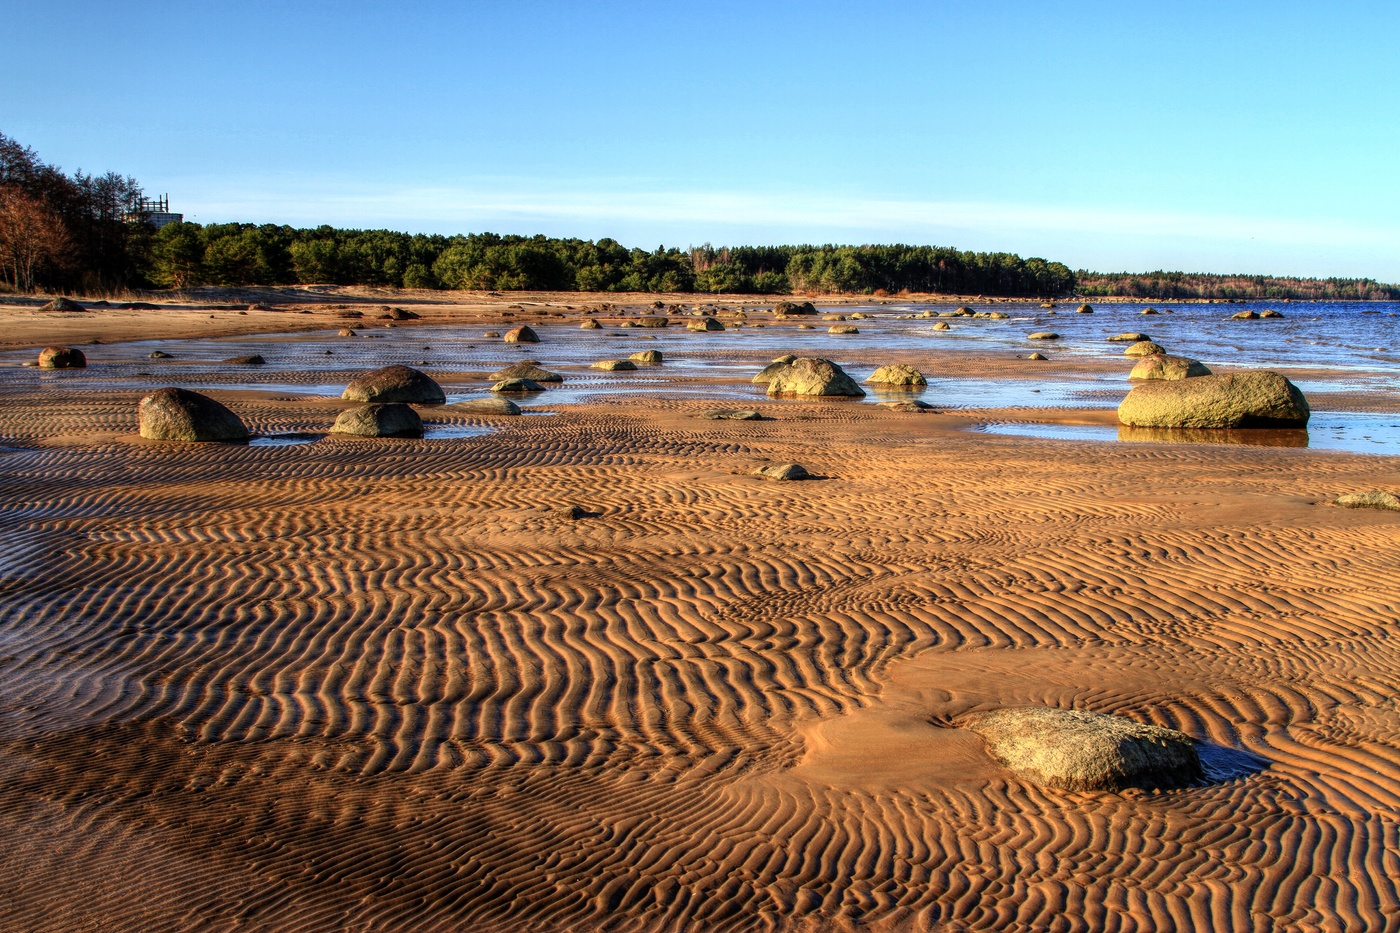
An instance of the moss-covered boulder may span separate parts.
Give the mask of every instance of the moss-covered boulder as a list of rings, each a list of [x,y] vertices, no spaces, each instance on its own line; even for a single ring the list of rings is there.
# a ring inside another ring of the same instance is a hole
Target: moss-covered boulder
[[[1207,376],[1212,374],[1208,367],[1196,360],[1184,357],[1165,354],[1153,354],[1143,358],[1135,364],[1129,376],[1129,380],[1177,380],[1202,376]]]
[[[1146,427],[1210,428],[1297,428],[1307,426],[1310,408],[1302,392],[1284,376],[1273,371],[1259,370],[1221,375],[1211,375],[1175,380],[1147,380],[1135,386],[1117,409],[1122,424]]]
[[[221,403],[199,393],[174,387],[161,389],[142,398],[138,405],[139,435],[152,440],[194,442],[247,442],[250,434],[240,418]]]
[[[797,358],[773,374],[768,384],[767,393],[773,395],[864,397],[866,393],[841,367],[829,360],[818,358]]]
[[[445,403],[445,394],[438,383],[421,371],[402,365],[392,365],[365,373],[353,380],[342,393],[342,399],[365,402],[423,404],[436,405]]]

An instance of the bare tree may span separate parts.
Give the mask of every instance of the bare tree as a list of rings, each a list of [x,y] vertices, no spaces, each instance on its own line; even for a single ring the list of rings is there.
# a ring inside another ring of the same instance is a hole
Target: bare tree
[[[0,275],[20,291],[32,291],[37,273],[47,265],[59,266],[65,263],[72,248],[71,238],[57,214],[38,200],[10,187],[0,187]]]

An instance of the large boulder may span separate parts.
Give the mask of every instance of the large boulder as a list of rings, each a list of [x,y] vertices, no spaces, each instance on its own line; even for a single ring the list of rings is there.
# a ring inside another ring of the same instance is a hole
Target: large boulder
[[[141,399],[138,405],[139,432],[142,437],[154,440],[198,442],[246,442],[249,438],[249,432],[239,417],[220,403],[202,394],[179,388],[163,388]]]
[[[773,314],[778,316],[799,315],[816,315],[818,311],[811,301],[799,302],[784,301],[776,304],[773,309]]]
[[[1122,424],[1147,427],[1210,428],[1305,427],[1310,416],[1310,408],[1302,392],[1280,373],[1259,370],[1221,375],[1212,375],[1176,380],[1149,380],[1136,385],[1117,409]]]
[[[1185,357],[1163,354],[1153,354],[1143,358],[1136,363],[1129,375],[1130,380],[1173,380],[1212,375],[1211,371],[1199,361]]]
[[[836,364],[826,359],[814,358],[797,358],[773,374],[768,384],[767,394],[772,395],[832,396],[864,397],[866,392]]]
[[[1033,707],[1004,709],[968,715],[959,724],[981,736],[992,756],[1020,777],[1035,784],[1071,791],[1113,791],[1128,788],[1169,788],[1190,784],[1204,777],[1200,759],[1191,739],[1181,732],[1120,717],[1078,710]]]
[[[541,383],[549,382],[553,383],[562,382],[564,378],[559,374],[544,369],[531,361],[523,361],[490,374],[490,378],[497,381],[520,379],[526,379]]]
[[[628,323],[635,327],[650,328],[663,328],[669,326],[669,319],[664,316],[653,316],[640,317]]]
[[[662,363],[664,358],[662,352],[657,350],[644,350],[630,355],[629,359],[635,363],[650,364],[658,364]]]
[[[784,370],[797,358],[792,355],[784,355],[774,360],[751,379],[752,383],[767,385],[776,374]]]
[[[835,335],[850,335],[857,334],[861,331],[855,325],[845,324],[836,324],[828,327],[828,333]]]
[[[1124,356],[1135,357],[1143,357],[1165,353],[1165,349],[1153,341],[1148,340],[1132,343],[1124,352]]]
[[[358,406],[342,412],[337,418],[332,429],[332,433],[371,437],[421,437],[424,432],[423,424],[418,414],[407,405],[398,403],[380,404],[375,403]]]
[[[535,331],[527,325],[520,325],[505,332],[503,339],[508,343],[539,343],[539,338]]]
[[[492,386],[491,391],[498,393],[520,393],[545,391],[545,387],[534,380],[526,378],[513,378],[499,381]]]
[[[1361,508],[1400,511],[1400,497],[1384,491],[1368,491],[1370,492],[1343,494],[1334,500],[1334,504],[1341,507],[1357,509]]]
[[[38,367],[42,369],[72,369],[85,368],[87,364],[85,356],[80,350],[68,347],[52,346],[42,350],[38,357]]]
[[[888,364],[880,367],[869,377],[865,380],[865,384],[879,384],[895,386],[924,386],[928,385],[926,377],[914,367],[904,364]]]
[[[420,371],[403,365],[392,365],[363,374],[352,381],[343,392],[342,399],[355,401],[387,403],[391,402],[435,405],[444,403],[446,399],[442,389],[433,379]]]

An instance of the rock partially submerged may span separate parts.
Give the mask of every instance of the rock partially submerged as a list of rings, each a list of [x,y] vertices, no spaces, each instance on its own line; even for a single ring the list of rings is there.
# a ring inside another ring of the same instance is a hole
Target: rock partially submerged
[[[774,360],[751,379],[752,383],[766,385],[771,381],[775,374],[784,370],[797,358],[792,355],[784,355]]]
[[[822,358],[796,358],[773,374],[768,383],[767,394],[775,395],[864,397],[866,393],[858,384],[835,363]]]
[[[925,376],[915,367],[904,364],[888,364],[878,368],[872,375],[865,380],[865,384],[880,384],[894,386],[924,386],[928,384]]]
[[[1032,340],[1056,340],[1060,339],[1059,333],[1048,331],[1042,331],[1029,334],[1027,339]]]
[[[933,407],[924,401],[915,399],[916,400],[894,400],[879,402],[879,407],[901,412],[920,413],[932,411]]]
[[[794,463],[788,463],[759,467],[753,470],[750,475],[757,476],[770,480],[785,481],[803,480],[811,478],[811,474],[802,465]]]
[[[779,316],[802,315],[815,315],[819,312],[811,301],[799,302],[784,301],[776,304],[773,309],[773,314]]]
[[[337,418],[332,429],[332,433],[371,437],[421,437],[424,432],[423,424],[418,414],[407,405],[399,403],[378,404],[374,403],[355,407],[342,412]]]
[[[38,368],[45,369],[78,369],[85,368],[87,364],[85,356],[81,351],[75,348],[56,346],[45,347],[39,354],[37,362]]]
[[[1147,341],[1151,339],[1147,334],[1136,332],[1125,332],[1106,339],[1111,342],[1128,342],[1135,343],[1143,341]]]
[[[445,402],[445,393],[433,379],[420,371],[403,365],[392,365],[363,374],[352,381],[343,392],[342,399],[355,401],[388,403],[393,402],[415,404],[439,405]]]
[[[490,378],[497,381],[516,379],[526,379],[541,383],[558,383],[564,381],[562,375],[543,369],[531,361],[523,361],[490,374]]]
[[[952,329],[950,324],[945,321],[939,321],[932,325],[932,330],[937,331],[949,331]]]
[[[520,393],[545,391],[545,387],[536,381],[528,378],[513,378],[499,381],[491,387],[491,392],[502,393]]]
[[[1372,509],[1400,511],[1400,497],[1383,491],[1369,491],[1369,492],[1345,494],[1338,497],[1333,504],[1341,507],[1355,509]]]
[[[449,406],[453,410],[485,415],[517,416],[521,414],[521,409],[516,403],[508,399],[496,397],[467,400],[455,403]]]
[[[725,326],[718,320],[711,317],[703,317],[690,320],[687,323],[687,329],[691,331],[710,332],[725,331]]]
[[[505,332],[503,340],[508,343],[539,343],[539,338],[535,331],[527,325],[520,325]]]
[[[220,403],[202,394],[179,388],[163,388],[141,399],[138,405],[139,436],[154,440],[196,442],[247,442],[250,433],[239,417]]]
[[[836,324],[828,327],[828,333],[836,335],[851,335],[860,333],[858,327],[848,324]]]
[[[1310,408],[1302,392],[1280,373],[1259,370],[1221,375],[1212,375],[1174,380],[1148,380],[1135,386],[1117,409],[1122,424],[1147,427],[1225,428],[1297,428],[1306,426],[1310,415]]]
[[[1259,313],[1253,310],[1246,309],[1235,313],[1231,317],[1232,320],[1256,320],[1260,318]]]
[[[603,360],[591,364],[591,368],[607,371],[635,371],[637,368],[636,364],[630,360]]]
[[[1211,371],[1199,361],[1185,357],[1163,354],[1155,354],[1145,357],[1136,363],[1129,375],[1130,380],[1175,380],[1212,375]]]
[[[1114,791],[1129,788],[1173,788],[1202,780],[1203,768],[1191,739],[1179,731],[1136,722],[1122,717],[1077,710],[1031,707],[998,710],[966,716],[959,724],[981,736],[993,758],[1028,782],[1069,791]]]

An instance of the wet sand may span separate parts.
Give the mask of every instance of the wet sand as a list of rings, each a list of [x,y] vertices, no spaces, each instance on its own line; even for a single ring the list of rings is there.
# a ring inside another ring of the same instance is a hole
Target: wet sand
[[[330,437],[287,448],[165,445],[134,440],[137,389],[86,390],[77,379],[42,391],[0,393],[0,930],[270,931],[1400,929],[1399,514],[1329,507],[1341,492],[1400,488],[1398,458],[1242,445],[1100,444],[970,433],[971,413],[906,414],[855,402],[755,402],[770,421],[705,421],[706,399],[642,394],[553,406],[553,417],[482,418],[447,408],[423,410],[427,422],[491,428],[474,438],[374,441]],[[1068,793],[1029,786],[996,764],[955,720],[967,711],[1034,704],[1091,709],[1184,730],[1206,748],[1209,782],[1168,792]],[[286,392],[211,390],[259,432],[324,431],[344,403]],[[921,362],[1014,380],[1025,363],[967,355]],[[757,464],[798,461],[825,479],[779,484],[746,475]],[[93,313],[85,326],[104,342],[145,332]],[[551,513],[571,503],[598,514],[574,522]],[[1107,413],[1065,410],[1059,420],[1100,423]],[[35,326],[22,339],[35,345],[65,334]]]

